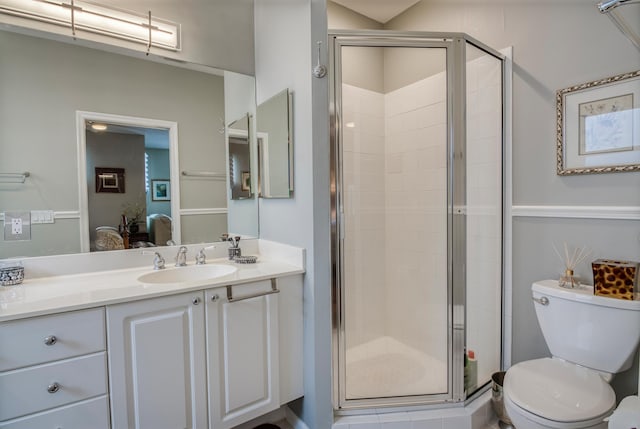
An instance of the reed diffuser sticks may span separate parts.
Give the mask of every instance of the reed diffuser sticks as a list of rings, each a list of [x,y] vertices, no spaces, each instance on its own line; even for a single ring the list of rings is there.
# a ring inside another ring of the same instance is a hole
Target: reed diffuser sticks
[[[576,288],[580,286],[579,279],[574,274],[574,269],[592,253],[586,246],[575,247],[571,252],[566,242],[564,244],[564,254],[560,253],[554,244],[552,244],[554,250],[557,255],[565,265],[565,270],[563,274],[561,274],[559,281],[559,286],[567,288]]]

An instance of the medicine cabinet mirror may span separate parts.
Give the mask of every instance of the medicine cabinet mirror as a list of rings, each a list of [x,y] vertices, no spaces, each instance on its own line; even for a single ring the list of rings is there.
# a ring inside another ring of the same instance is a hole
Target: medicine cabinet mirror
[[[260,176],[260,198],[291,198],[293,194],[293,152],[292,129],[292,94],[287,89],[258,105],[257,110],[257,136]]]
[[[252,183],[251,152],[250,117],[248,114],[243,117],[233,122],[229,125],[227,134],[229,159],[229,185],[232,200],[248,199],[253,197]]]

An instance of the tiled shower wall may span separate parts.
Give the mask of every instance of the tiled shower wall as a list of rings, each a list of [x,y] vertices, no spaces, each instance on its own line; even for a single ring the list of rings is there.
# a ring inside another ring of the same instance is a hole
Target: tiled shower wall
[[[349,262],[345,265],[343,274],[346,283],[345,298],[347,309],[345,316],[345,327],[348,348],[364,343],[384,335],[387,315],[385,277],[386,270],[385,231],[385,191],[384,100],[381,94],[344,84],[342,88],[343,110],[343,179],[345,223],[345,259]]]
[[[446,240],[446,83],[444,73],[389,93],[385,95],[349,85],[343,84],[343,189],[345,193],[345,256],[349,262],[345,267],[347,313],[346,318],[347,347],[355,346],[382,336],[391,336],[419,350],[445,361],[447,349]]]
[[[446,76],[443,72],[385,94],[386,146],[386,230],[387,334],[414,348],[443,361],[447,359],[447,206],[446,183],[447,160],[446,151],[447,136],[446,129]]]

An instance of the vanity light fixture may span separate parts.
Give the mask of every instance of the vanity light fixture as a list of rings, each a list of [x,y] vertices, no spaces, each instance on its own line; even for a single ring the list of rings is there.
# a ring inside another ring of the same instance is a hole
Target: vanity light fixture
[[[148,49],[155,47],[175,51],[180,51],[180,24],[151,16],[151,10],[146,15],[115,8],[84,0],[0,0],[0,13],[71,28],[72,35],[76,38],[76,31],[80,30],[102,35],[131,41],[146,44]]]

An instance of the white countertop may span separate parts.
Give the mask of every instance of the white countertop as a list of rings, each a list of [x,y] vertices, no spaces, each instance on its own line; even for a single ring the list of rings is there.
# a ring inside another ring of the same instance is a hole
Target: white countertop
[[[207,260],[207,264],[227,264],[237,267],[237,271],[225,276],[212,279],[180,283],[158,284],[143,284],[136,279],[140,276],[154,271],[151,266],[84,273],[27,279],[21,285],[0,287],[0,322],[60,312],[87,308],[186,292],[238,284],[304,273],[304,267],[277,260],[259,259],[255,264],[237,264],[229,261],[225,258]],[[169,267],[165,270],[180,270],[180,268]]]

